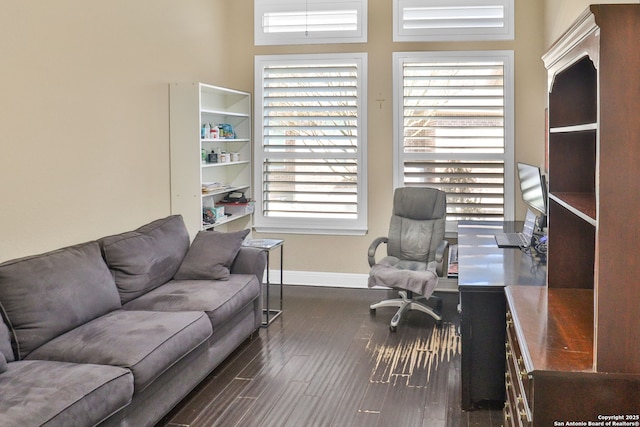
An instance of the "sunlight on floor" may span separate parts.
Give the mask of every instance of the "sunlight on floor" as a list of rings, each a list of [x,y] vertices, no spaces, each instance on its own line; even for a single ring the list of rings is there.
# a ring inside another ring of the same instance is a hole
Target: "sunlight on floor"
[[[410,387],[426,387],[432,373],[437,369],[439,362],[445,361],[449,362],[453,358],[460,355],[461,347],[461,342],[455,326],[449,323],[443,323],[442,327],[432,329],[427,337],[417,337],[399,344],[393,343],[377,344],[371,348],[366,348],[372,353],[371,358],[373,366],[369,382],[376,383],[387,383],[395,385],[404,385]]]

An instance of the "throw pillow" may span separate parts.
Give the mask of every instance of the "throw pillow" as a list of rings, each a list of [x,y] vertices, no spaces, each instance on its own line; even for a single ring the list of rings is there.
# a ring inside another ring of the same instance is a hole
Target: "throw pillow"
[[[197,234],[174,278],[178,280],[228,280],[230,273],[230,267],[238,253],[244,239],[248,234],[250,230],[247,229],[239,231],[226,233],[213,231],[202,231]]]

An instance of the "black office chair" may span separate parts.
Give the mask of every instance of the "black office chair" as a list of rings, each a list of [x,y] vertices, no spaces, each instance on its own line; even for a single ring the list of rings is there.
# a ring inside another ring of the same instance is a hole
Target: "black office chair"
[[[408,310],[418,310],[428,314],[440,325],[443,318],[439,312],[442,306],[441,300],[433,296],[437,301],[436,310],[425,303],[432,295],[443,271],[444,253],[449,243],[444,239],[446,215],[446,193],[436,189],[424,187],[406,187],[396,189],[394,193],[393,210],[388,236],[375,239],[370,246],[368,252],[368,261],[371,268],[368,283],[369,288],[379,286],[398,289],[400,298],[382,301],[370,306],[371,313],[375,313],[376,309],[382,307],[400,307],[390,322],[390,330],[395,331],[404,312]],[[375,256],[377,248],[384,243],[387,247],[387,255],[376,263]]]

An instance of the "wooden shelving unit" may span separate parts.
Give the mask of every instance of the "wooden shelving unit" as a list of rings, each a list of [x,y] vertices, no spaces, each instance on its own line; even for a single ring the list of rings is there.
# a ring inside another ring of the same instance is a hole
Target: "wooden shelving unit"
[[[640,5],[591,5],[543,57],[548,73],[549,134],[548,139],[549,220],[548,227],[547,288],[507,287],[508,311],[507,378],[507,402],[505,406],[505,425],[546,426],[558,421],[597,422],[602,414],[631,416],[623,420],[638,421],[640,394],[640,315],[640,269],[639,254],[640,220],[637,213],[640,209],[638,166],[640,162],[640,120],[636,118],[640,105]]]

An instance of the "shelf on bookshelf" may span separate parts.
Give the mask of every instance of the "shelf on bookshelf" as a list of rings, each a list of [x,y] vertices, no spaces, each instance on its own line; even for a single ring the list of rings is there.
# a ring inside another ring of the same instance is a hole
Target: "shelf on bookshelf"
[[[252,214],[249,213],[245,214],[234,214],[229,216],[225,216],[225,218],[219,220],[214,223],[207,223],[203,222],[202,225],[203,230],[209,230],[222,225],[241,218],[251,215]]]
[[[554,192],[548,196],[564,207],[577,215],[594,226],[596,225],[596,198],[594,193],[561,192]]]
[[[214,115],[231,117],[250,118],[249,114],[245,113],[239,113],[228,111],[221,110],[207,109],[201,109],[201,113]]]
[[[596,130],[598,129],[598,123],[587,123],[585,124],[575,125],[558,127],[550,128],[549,131],[551,133],[563,133],[576,132]]]
[[[251,162],[247,161],[238,161],[236,162],[228,162],[208,163],[202,163],[201,166],[203,168],[218,167],[222,167],[232,165],[234,165],[247,164]]]
[[[201,141],[204,142],[213,142],[211,143],[218,142],[250,142],[250,139],[246,138],[202,138]]]

